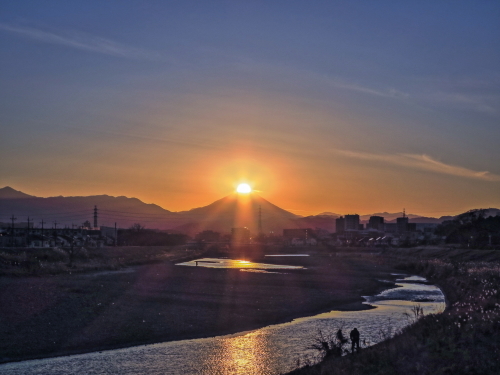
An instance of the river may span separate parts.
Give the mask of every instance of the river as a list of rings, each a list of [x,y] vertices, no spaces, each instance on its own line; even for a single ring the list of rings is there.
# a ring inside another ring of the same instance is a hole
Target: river
[[[314,350],[308,349],[321,330],[326,336],[332,334],[341,328],[346,335],[356,326],[360,332],[362,347],[372,345],[383,340],[410,323],[415,319],[412,311],[417,304],[423,308],[424,314],[439,313],[445,309],[445,301],[443,293],[435,286],[426,284],[424,279],[417,276],[399,278],[396,287],[391,287],[378,295],[365,297],[368,304],[375,308],[369,310],[350,312],[333,311],[309,317],[300,318],[288,323],[273,325],[247,332],[217,337],[169,342],[114,350],[4,364],[0,366],[0,373],[7,375],[19,374],[204,374],[254,374],[258,375],[277,374],[289,371],[295,368],[299,359],[301,363],[308,358],[313,359],[316,354]]]

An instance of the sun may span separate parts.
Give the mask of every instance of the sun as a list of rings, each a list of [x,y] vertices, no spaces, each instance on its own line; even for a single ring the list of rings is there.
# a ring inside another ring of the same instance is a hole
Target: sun
[[[251,192],[252,190],[252,189],[249,184],[243,183],[241,184],[239,184],[236,190],[239,194],[240,193],[246,194]]]

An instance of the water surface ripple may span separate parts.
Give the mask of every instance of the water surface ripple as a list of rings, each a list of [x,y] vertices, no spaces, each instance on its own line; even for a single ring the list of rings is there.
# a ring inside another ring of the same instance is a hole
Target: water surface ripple
[[[204,375],[223,374],[277,374],[294,369],[298,358],[315,354],[306,348],[312,344],[319,330],[332,335],[340,326],[347,335],[352,328],[357,327],[361,334],[361,342],[371,345],[380,341],[412,322],[411,311],[416,301],[432,301],[419,303],[424,309],[425,314],[443,312],[445,305],[444,295],[436,286],[410,282],[416,279],[406,278],[398,282],[398,287],[389,289],[376,296],[366,297],[369,304],[376,307],[370,310],[350,312],[333,311],[310,317],[297,319],[289,323],[274,325],[248,332],[210,338],[178,341],[69,356],[19,362],[0,365],[0,373],[5,374],[125,374],[200,374]]]

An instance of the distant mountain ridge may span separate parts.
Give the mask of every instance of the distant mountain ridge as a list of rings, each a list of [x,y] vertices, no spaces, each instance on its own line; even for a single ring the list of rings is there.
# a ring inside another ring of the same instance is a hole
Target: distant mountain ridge
[[[277,206],[254,193],[247,196],[233,193],[206,206],[191,209],[187,211],[173,212],[154,204],[147,204],[136,198],[130,198],[123,196],[114,197],[108,195],[57,197],[42,198],[23,193],[10,187],[0,188],[0,222],[8,223],[11,215],[17,217],[16,223],[26,222],[29,216],[37,227],[42,219],[49,227],[55,223],[60,226],[82,225],[87,220],[93,223],[93,210],[96,205],[98,209],[98,225],[114,226],[115,221],[120,228],[127,228],[136,223],[140,223],[148,228],[176,230],[192,235],[204,230],[214,230],[225,233],[230,232],[232,227],[246,226],[255,234],[259,229],[259,212],[263,233],[275,232],[280,235],[285,228],[320,228],[335,232],[335,219],[341,215],[330,212],[304,217],[296,215]],[[445,220],[450,220],[454,216],[443,216],[439,218],[432,218],[409,214],[410,222],[440,223]],[[361,222],[367,222],[370,216],[384,216],[386,222],[394,222],[402,213],[390,213],[384,212],[360,216]],[[489,208],[486,215],[500,214],[500,209]]]
[[[116,221],[122,227],[127,227],[138,222],[142,222],[148,227],[166,229],[179,224],[178,215],[154,204],[147,204],[136,198],[128,198],[123,196],[115,197],[104,195],[89,196],[51,197],[45,198],[33,196],[17,191],[9,187],[0,188],[0,221],[5,222],[12,214],[17,218],[17,222],[24,222],[29,217],[36,220],[36,226],[40,220],[44,220],[48,225],[53,225],[55,221],[60,226],[82,225],[87,220],[93,223],[93,209],[97,204],[98,210],[98,225],[113,226]]]
[[[254,233],[258,231],[258,210],[261,209],[261,223],[266,232],[271,231],[281,232],[283,228],[291,228],[300,227],[300,223],[294,222],[299,216],[278,207],[256,194],[252,194],[246,198],[237,194],[232,194],[206,206],[192,209],[188,211],[172,212],[154,204],[147,204],[136,198],[130,198],[122,196],[116,197],[106,195],[65,197],[61,196],[44,198],[29,195],[8,187],[0,188],[0,222],[8,223],[11,215],[15,216],[18,223],[27,221],[28,216],[38,224],[43,219],[48,227],[57,222],[58,226],[79,226],[87,220],[93,225],[93,208],[97,205],[98,213],[98,226],[114,226],[115,221],[120,228],[126,228],[136,223],[140,223],[148,228],[165,229],[180,231],[193,235],[203,230],[209,229],[229,233],[232,227],[241,226],[246,226]]]
[[[14,189],[8,186],[7,186],[3,188],[0,188],[0,199],[16,199],[31,198],[35,198],[35,196],[29,195],[22,192]]]

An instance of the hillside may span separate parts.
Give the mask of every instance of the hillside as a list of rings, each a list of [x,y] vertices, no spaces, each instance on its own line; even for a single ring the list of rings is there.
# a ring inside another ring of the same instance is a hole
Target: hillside
[[[79,226],[87,220],[93,223],[93,212],[94,206],[98,206],[98,225],[113,226],[116,221],[118,226],[126,228],[139,221],[148,227],[164,229],[170,228],[179,224],[178,215],[154,204],[147,204],[136,198],[121,197],[114,197],[106,195],[66,197],[61,196],[44,198],[31,196],[7,187],[0,190],[0,211],[1,215],[0,221],[9,223],[9,217],[14,214],[18,223],[25,222],[29,216],[37,226],[39,221],[44,220],[49,226],[56,222],[61,226],[70,226],[74,224]],[[9,191],[14,190],[15,195]]]
[[[37,227],[43,219],[47,226],[52,226],[56,221],[58,226],[79,226],[88,221],[93,224],[94,205],[98,207],[98,226],[113,226],[116,221],[118,228],[127,228],[136,223],[152,229],[174,230],[193,235],[204,230],[213,230],[228,234],[233,227],[248,227],[252,233],[257,233],[259,228],[259,209],[261,217],[262,231],[266,233],[274,232],[280,235],[285,228],[320,228],[335,232],[335,219],[340,215],[330,212],[324,212],[323,214],[303,217],[294,214],[279,207],[254,193],[246,195],[234,193],[205,206],[179,212],[172,212],[154,204],[147,204],[138,199],[121,196],[116,197],[105,195],[63,197],[63,196],[43,198],[26,194],[9,187],[0,188],[0,222],[9,223],[12,214],[18,219],[14,222],[18,226],[23,226],[28,217]],[[450,216],[434,218],[408,214],[411,223],[440,223],[454,218]],[[403,214],[383,212],[360,216],[361,222],[366,223],[370,216],[383,216],[388,224]],[[500,213],[499,209],[491,208],[486,210],[486,216],[494,216]]]
[[[254,193],[246,195],[234,193],[206,206],[178,213],[184,220],[185,218],[187,223],[176,228],[189,234],[197,233],[203,230],[209,229],[222,232],[227,232],[234,227],[247,227],[252,233],[258,233],[259,213],[260,208],[262,228],[264,233],[274,232],[281,233],[284,228],[296,228],[301,227],[299,223],[295,221],[300,217],[283,209],[282,209]]]

